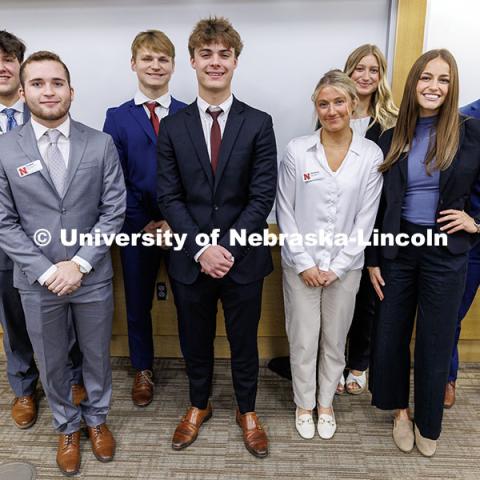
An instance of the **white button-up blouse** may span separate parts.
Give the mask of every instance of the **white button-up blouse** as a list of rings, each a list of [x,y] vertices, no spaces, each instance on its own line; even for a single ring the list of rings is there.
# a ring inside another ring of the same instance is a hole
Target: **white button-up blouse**
[[[326,271],[331,270],[341,279],[348,271],[363,268],[365,242],[369,240],[374,224],[379,204],[383,180],[378,168],[383,159],[382,151],[375,143],[354,133],[350,147],[339,169],[335,172],[329,167],[323,146],[320,141],[320,131],[312,135],[299,137],[290,141],[280,166],[276,207],[277,219],[281,233],[287,234],[287,239],[282,248],[282,263],[293,268],[298,274],[314,266]],[[304,242],[297,241],[300,236]]]

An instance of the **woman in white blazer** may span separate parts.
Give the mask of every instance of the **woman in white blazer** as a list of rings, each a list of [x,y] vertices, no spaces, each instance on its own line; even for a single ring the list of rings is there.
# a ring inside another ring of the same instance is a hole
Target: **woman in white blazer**
[[[355,85],[349,77],[339,70],[331,70],[319,82],[312,97],[321,128],[313,134],[296,138],[290,141],[280,167],[277,200],[277,215],[280,231],[288,237],[282,249],[283,287],[285,303],[286,328],[289,341],[294,399],[296,406],[295,425],[302,438],[312,438],[315,432],[312,411],[317,404],[318,421],[317,428],[320,437],[327,439],[335,435],[336,425],[332,404],[337,384],[345,366],[345,341],[351,322],[364,259],[365,241],[370,238],[379,204],[382,181],[378,168],[383,159],[381,150],[375,143],[353,132],[349,125],[357,100]]]

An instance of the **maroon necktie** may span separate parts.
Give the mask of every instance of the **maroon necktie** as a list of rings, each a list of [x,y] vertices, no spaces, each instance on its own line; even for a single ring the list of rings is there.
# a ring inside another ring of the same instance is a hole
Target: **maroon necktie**
[[[220,109],[221,110],[213,111],[208,110],[208,112],[211,116],[213,120],[210,135],[211,159],[211,165],[213,173],[215,174],[218,162],[221,142],[221,131],[220,126],[218,122],[218,116],[224,111]]]
[[[150,113],[150,120],[153,127],[156,135],[158,136],[160,121],[155,111],[155,108],[159,105],[158,102],[146,102],[145,104],[148,109]]]

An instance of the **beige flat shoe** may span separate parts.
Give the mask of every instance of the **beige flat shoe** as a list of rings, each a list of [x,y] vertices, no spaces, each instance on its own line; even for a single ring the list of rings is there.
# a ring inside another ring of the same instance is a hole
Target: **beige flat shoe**
[[[431,457],[435,454],[437,446],[437,441],[423,437],[418,428],[415,424],[415,441],[417,448],[422,455],[426,457]]]
[[[393,438],[396,445],[402,452],[407,453],[411,452],[413,450],[415,438],[413,428],[413,423],[411,420],[399,419],[394,416],[393,434]]]

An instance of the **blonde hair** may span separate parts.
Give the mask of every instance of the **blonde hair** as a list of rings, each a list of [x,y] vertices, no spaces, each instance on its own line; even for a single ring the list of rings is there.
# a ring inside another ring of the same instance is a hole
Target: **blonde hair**
[[[147,30],[137,34],[132,43],[131,47],[132,59],[135,59],[138,52],[141,48],[151,49],[153,51],[157,53],[163,53],[170,57],[174,60],[175,56],[175,48],[173,44],[166,34],[158,30]]]
[[[319,94],[323,88],[330,86],[343,92],[347,98],[349,98],[354,106],[358,101],[358,97],[355,85],[351,78],[339,69],[333,69],[324,74],[317,84],[311,97],[312,102],[315,104]],[[320,123],[317,116],[315,129],[320,128]]]
[[[373,120],[370,124],[378,123],[383,131],[395,126],[396,121],[398,114],[398,107],[395,105],[390,87],[388,84],[386,75],[387,65],[386,58],[377,46],[372,44],[364,44],[355,49],[348,57],[343,71],[350,77],[361,60],[364,56],[372,55],[376,58],[379,68],[379,79],[378,88],[371,97],[369,113]]]
[[[392,166],[408,148],[412,144],[420,109],[416,92],[417,84],[427,64],[437,58],[441,58],[448,64],[450,71],[450,80],[447,94],[443,103],[439,110],[436,132],[431,138],[425,161],[427,172],[431,172],[431,163],[435,162],[435,168],[439,170],[445,170],[451,165],[459,146],[460,130],[460,123],[458,111],[459,79],[456,61],[452,54],[447,49],[438,49],[428,51],[419,57],[412,67],[407,77],[397,123],[393,135],[391,147],[384,161],[378,169],[382,172],[389,170]]]

